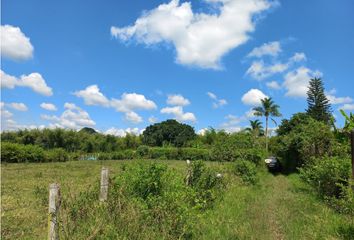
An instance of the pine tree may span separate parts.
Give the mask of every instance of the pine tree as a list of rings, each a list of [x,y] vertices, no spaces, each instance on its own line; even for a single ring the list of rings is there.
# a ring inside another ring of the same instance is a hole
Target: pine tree
[[[325,123],[329,124],[331,119],[331,105],[324,92],[324,87],[321,78],[314,78],[310,80],[309,84],[309,88],[307,92],[308,97],[307,98],[308,107],[307,112],[311,117],[319,121],[325,122]]]

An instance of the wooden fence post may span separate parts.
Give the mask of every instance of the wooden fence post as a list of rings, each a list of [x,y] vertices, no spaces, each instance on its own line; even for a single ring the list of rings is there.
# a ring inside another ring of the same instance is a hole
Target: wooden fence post
[[[59,235],[58,216],[61,198],[60,200],[60,189],[59,184],[55,183],[49,185],[49,210],[48,219],[48,239],[51,240],[59,240]]]
[[[108,168],[102,166],[101,175],[100,192],[99,199],[101,202],[105,202],[107,200],[108,190],[108,185],[109,181],[108,174]]]

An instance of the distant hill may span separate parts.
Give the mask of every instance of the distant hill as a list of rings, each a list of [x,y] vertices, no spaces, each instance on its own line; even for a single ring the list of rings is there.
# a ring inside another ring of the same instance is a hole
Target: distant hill
[[[92,129],[94,128],[85,127],[83,128],[78,132],[84,132],[90,134],[97,134],[96,130]]]

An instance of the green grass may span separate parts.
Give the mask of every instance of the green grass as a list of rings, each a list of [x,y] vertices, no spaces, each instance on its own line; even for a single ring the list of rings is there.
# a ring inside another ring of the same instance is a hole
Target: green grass
[[[307,186],[301,182],[297,175],[285,176],[281,175],[275,176],[264,171],[260,171],[260,183],[255,186],[243,186],[235,176],[227,175],[228,186],[223,199],[218,202],[214,208],[199,216],[199,221],[194,227],[195,239],[349,239],[354,227],[353,220],[347,216],[336,213],[317,198]],[[62,194],[76,194],[94,184],[98,184],[102,165],[109,167],[111,175],[119,174],[122,163],[127,165],[131,161],[80,161],[76,162],[37,164],[2,164],[1,173],[1,185],[2,189],[1,196],[1,239],[46,239],[47,231],[47,203],[48,185],[54,182],[61,183]],[[177,171],[185,171],[186,165],[184,161],[160,161],[166,163]],[[227,165],[216,163],[208,163],[226,173]]]

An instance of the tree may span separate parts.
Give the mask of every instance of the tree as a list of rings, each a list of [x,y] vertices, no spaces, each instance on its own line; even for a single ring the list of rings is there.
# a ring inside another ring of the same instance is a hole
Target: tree
[[[196,135],[193,128],[189,125],[180,123],[175,120],[167,120],[160,123],[158,123],[148,126],[143,133],[143,143],[147,145],[154,146],[162,146],[165,144],[169,144],[178,147],[184,146],[187,142],[194,139]]]
[[[261,122],[258,120],[253,120],[255,121],[250,120],[249,123],[250,121],[250,127],[246,128],[246,132],[247,131],[254,134],[256,136],[260,136],[264,135],[264,131],[262,126],[262,122]]]
[[[279,111],[279,106],[273,102],[272,98],[265,98],[261,100],[261,106],[257,107],[254,107],[253,110],[255,111],[254,115],[257,116],[264,116],[266,119],[266,128],[265,132],[266,142],[266,150],[268,153],[268,125],[269,117],[273,116],[276,117],[280,117],[281,115]],[[276,121],[272,118],[270,119],[274,122]]]
[[[324,87],[321,78],[314,78],[310,80],[309,84],[309,88],[307,92],[307,99],[308,107],[307,112],[310,116],[316,120],[324,122],[327,124],[330,124],[331,118],[331,106],[324,92]]]
[[[282,136],[289,134],[297,125],[301,124],[305,124],[311,121],[312,118],[306,113],[302,112],[298,112],[300,113],[293,114],[293,115],[289,120],[287,119],[283,119],[278,127],[277,131],[276,129],[277,135]]]
[[[78,132],[84,132],[90,134],[96,134],[97,133],[95,129],[89,127],[85,127],[83,128]]]

